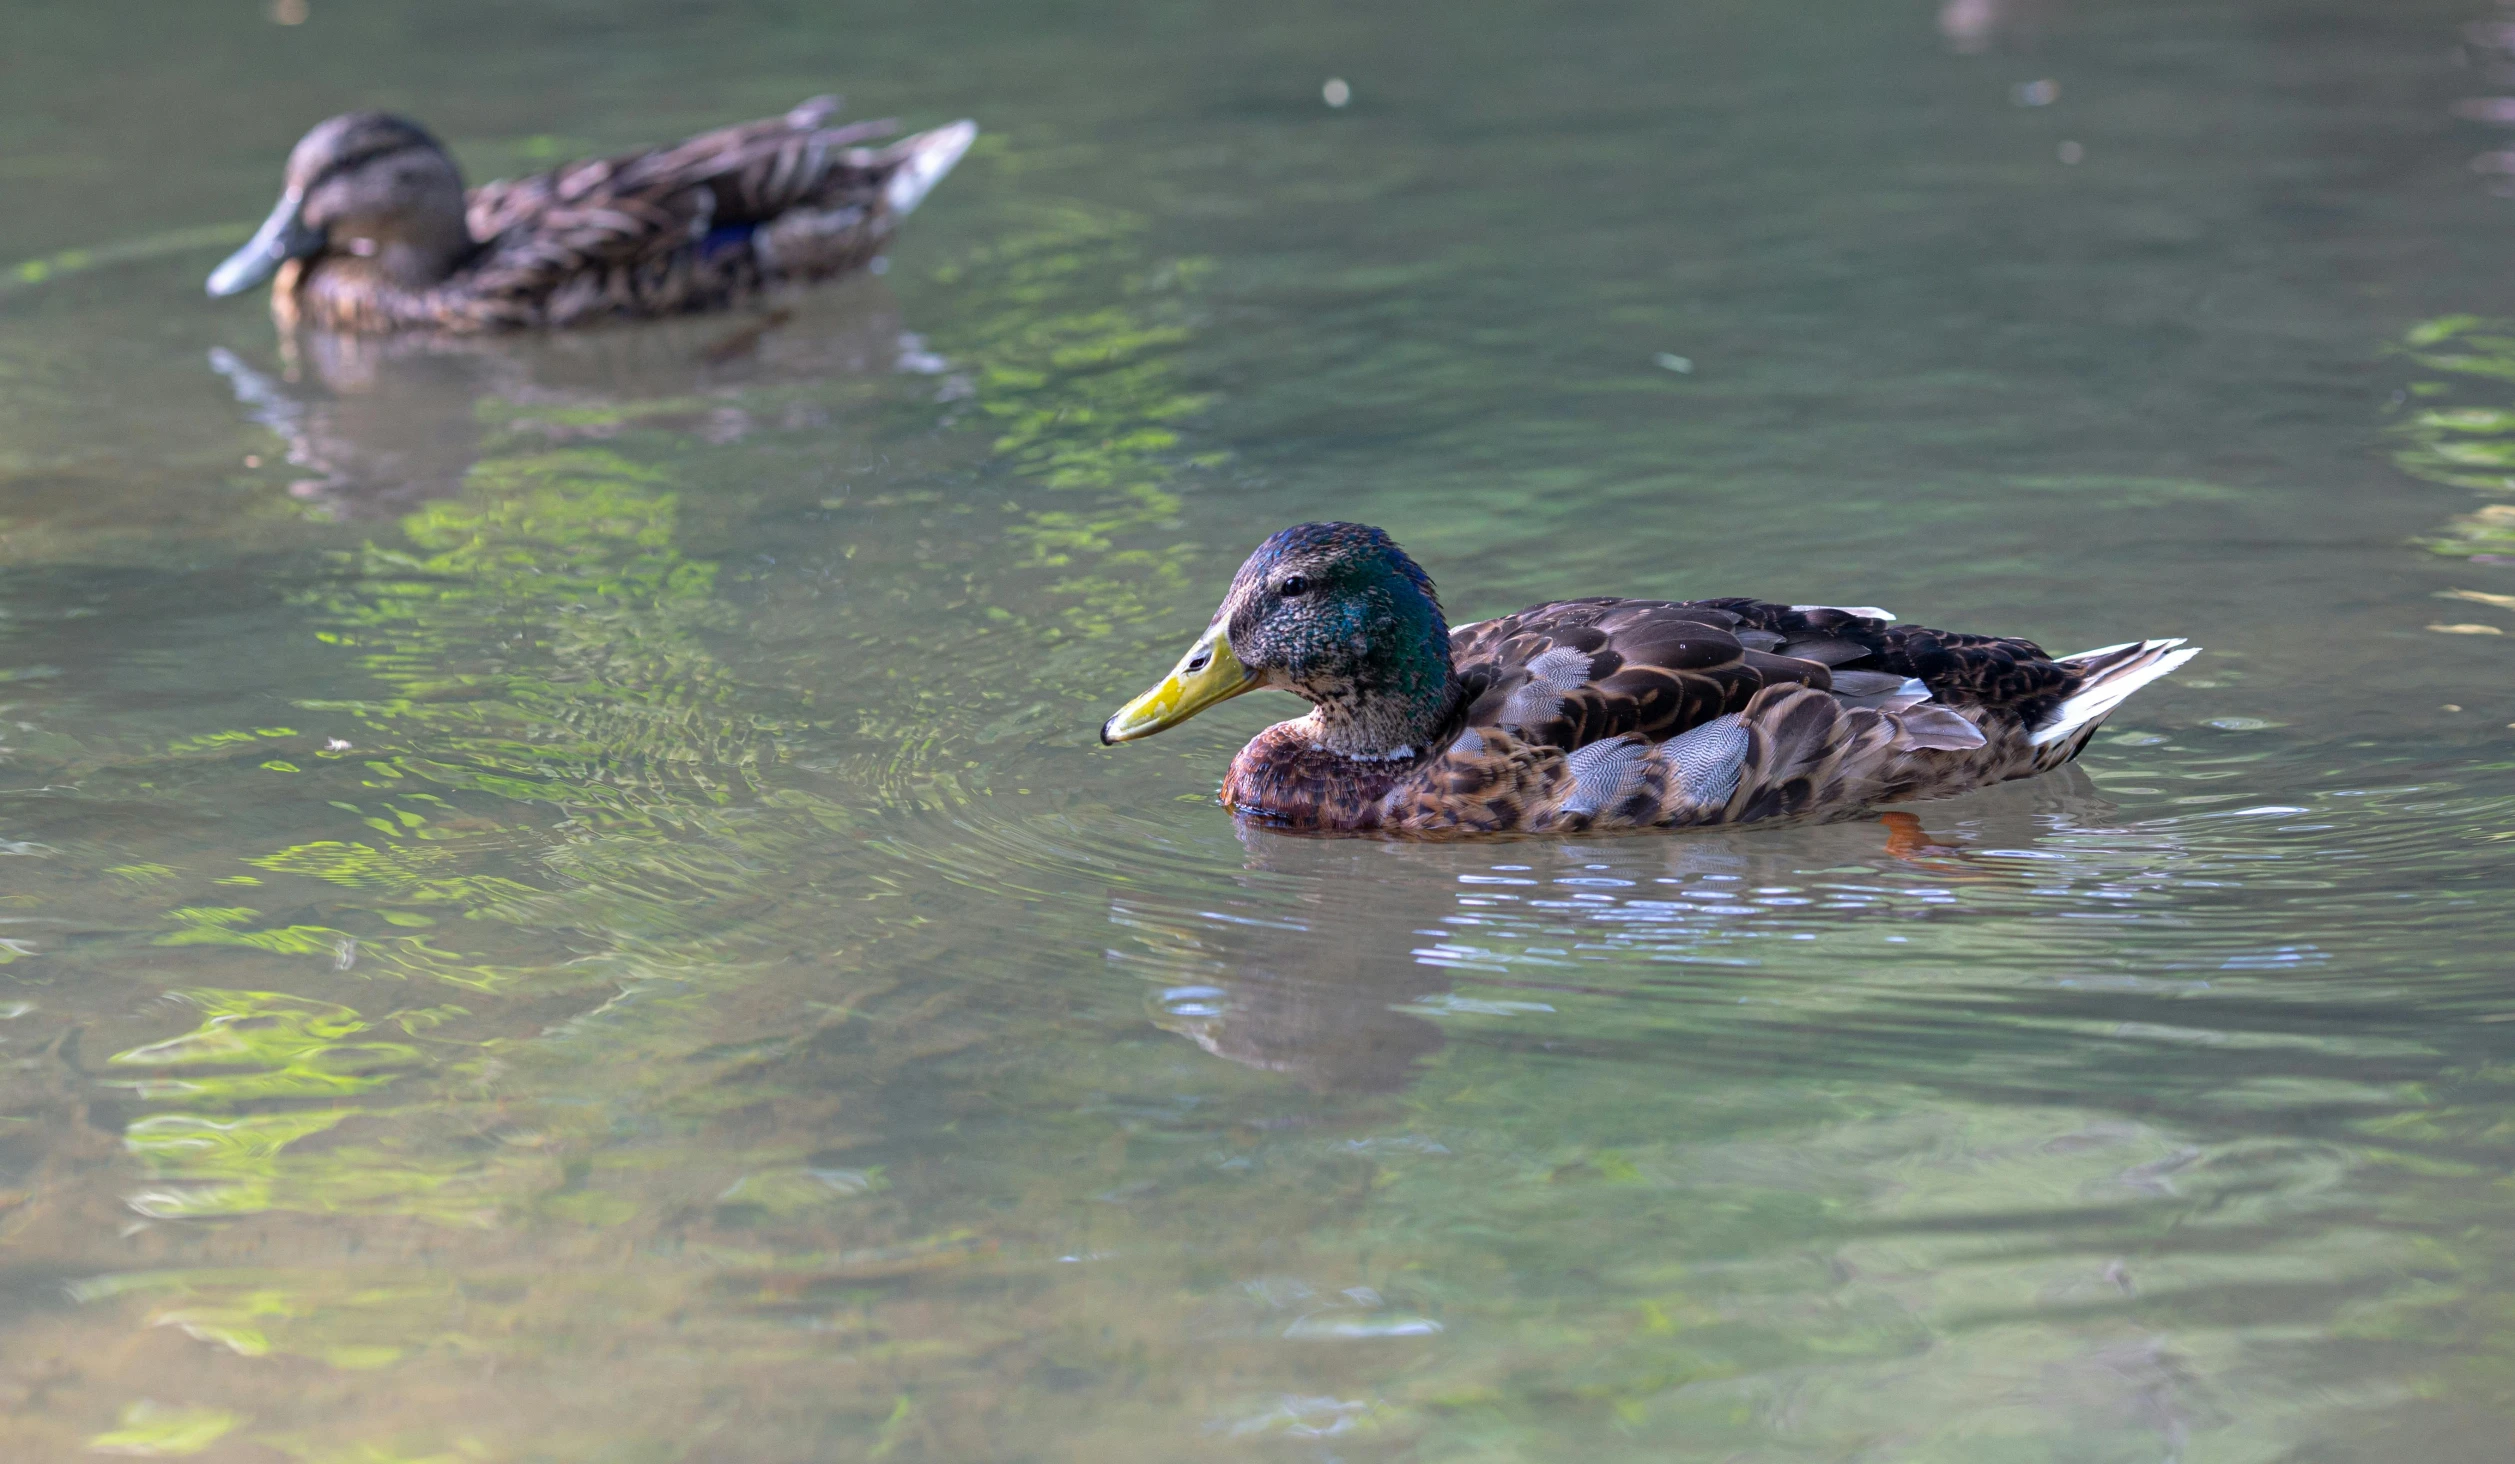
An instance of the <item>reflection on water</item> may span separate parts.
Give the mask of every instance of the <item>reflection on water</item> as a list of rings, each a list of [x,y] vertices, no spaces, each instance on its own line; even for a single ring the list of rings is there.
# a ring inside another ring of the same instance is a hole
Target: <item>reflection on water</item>
[[[2373,13],[2267,1],[2231,11],[1830,7],[1468,11],[1434,23],[1304,7],[1251,31],[1153,11],[1087,28],[1035,10],[751,20],[630,5],[605,26],[497,17],[515,60],[480,55],[472,13],[312,7],[283,29],[249,14],[29,13],[45,56],[0,103],[12,189],[0,258],[62,262],[0,304],[0,1453],[336,1464],[567,1459],[2497,1459],[2509,1427],[2509,916],[2507,403],[2496,201],[2462,172],[2451,5]],[[2153,627],[2207,635],[2210,669],[2143,698],[2070,772],[1875,821],[1747,834],[1414,846],[1238,830],[1211,800],[1228,752],[1280,708],[1234,705],[1127,760],[1094,746],[1097,715],[1200,618],[1244,545],[1284,521],[1371,519],[1439,559],[1463,615],[1576,592],[1853,598],[2075,645]],[[291,91],[366,69],[472,125],[471,157],[574,153],[826,86],[843,65],[867,110],[908,113],[947,79],[1008,119],[885,275],[738,318],[514,342],[285,341],[195,300],[221,206],[265,166],[248,137],[354,101]],[[218,123],[131,139],[81,100],[108,55]],[[2067,94],[2028,111],[1995,57],[2027,42]],[[660,98],[649,63],[668,51],[692,101]],[[2435,165],[2358,168],[2362,145]]]
[[[1153,984],[1147,1013],[1153,1023],[1222,1058],[1329,1093],[1394,1093],[1409,1086],[1419,1061],[1441,1050],[1444,1032],[1420,1008],[1447,1000],[1451,984],[1438,968],[1416,960],[1416,947],[1445,911],[1436,899],[1413,911],[1393,907],[1378,879],[1406,847],[1368,842],[1290,840],[1244,828],[1250,872],[1189,908],[1122,896],[1112,900],[1110,919],[1129,939],[1110,954],[1115,967]]]
[[[519,337],[361,336],[299,329],[282,336],[278,361],[267,371],[224,346],[211,349],[208,364],[229,383],[246,415],[285,440],[284,461],[307,475],[288,483],[288,492],[334,518],[385,516],[431,498],[452,497],[482,453],[534,438],[551,445],[607,439],[627,430],[683,432],[717,445],[737,441],[764,426],[793,431],[827,424],[829,384],[893,369],[942,376],[949,365],[902,328],[896,302],[877,284],[860,282],[732,320],[664,322],[651,329]],[[797,328],[798,309],[812,316]]]
[[[972,256],[995,273],[961,305],[966,371],[908,337],[878,286],[725,349],[724,332],[627,331],[556,342],[297,342],[295,382],[221,347],[212,362],[309,477],[284,490],[328,520],[401,516],[305,577],[287,608],[325,657],[283,724],[230,726],[121,758],[64,748],[52,769],[69,806],[35,811],[22,851],[71,880],[102,871],[113,899],[101,945],[190,962],[169,1035],[101,1051],[85,1112],[124,1161],[54,1178],[12,1217],[19,1246],[87,1257],[76,1297],[242,1358],[306,1358],[352,1372],[527,1359],[569,1350],[584,1306],[655,1316],[758,1290],[703,1347],[723,1366],[768,1365],[789,1350],[772,1340],[863,1284],[964,1266],[998,1244],[887,1199],[883,1163],[850,1160],[884,1138],[885,1086],[976,1041],[967,997],[906,985],[877,951],[932,917],[879,903],[894,891],[806,856],[864,838],[883,807],[967,802],[954,770],[896,752],[915,707],[859,706],[847,683],[732,672],[711,647],[745,623],[726,587],[759,584],[778,552],[735,566],[691,553],[680,465],[741,442],[805,439],[868,407],[852,379],[879,374],[872,411],[911,411],[949,435],[974,405],[1042,507],[1010,502],[969,577],[1055,569],[1054,595],[1100,623],[1163,582],[1135,527],[1166,502],[1144,481],[1193,402],[1147,369],[1181,334],[1159,320],[1180,268],[1132,265],[1125,225],[1069,208]],[[929,592],[936,565],[867,558],[825,537],[752,615],[829,621],[822,601]],[[969,510],[930,491],[875,492],[816,470],[768,512],[897,541],[899,525]],[[205,849],[189,826],[161,838],[77,836],[115,786],[137,800],[212,808],[239,776],[258,816]],[[528,1234],[552,1226],[689,1256],[646,1284],[569,1266]],[[419,1224],[400,1241],[358,1237],[359,1275],[252,1260],[293,1249],[319,1217]],[[435,1230],[495,1237],[496,1269],[540,1279],[490,1320],[475,1309],[489,1254]],[[1132,307],[1066,303],[1115,269],[1152,268]],[[549,1425],[611,1437],[614,1378]],[[1061,624],[1003,630],[1001,611],[979,621],[1020,648],[1064,639]],[[252,1221],[253,1237],[166,1236],[164,1225]],[[909,1328],[909,1359],[962,1359],[964,1348]],[[93,1447],[152,1448],[129,1420]],[[910,747],[967,737],[944,713]],[[679,1389],[650,1416],[664,1430],[695,1396]],[[862,1327],[833,1325],[825,1345],[860,1350]],[[1091,577],[1116,552],[1136,555],[1134,572]],[[881,479],[879,454],[858,453],[854,473]]]
[[[2369,946],[2387,942],[2388,875],[2350,868],[2397,812],[2332,823],[2335,811],[2394,806],[2401,793],[2342,786],[2294,804],[2136,819],[2083,785],[2012,789],[1939,814],[1926,864],[1885,859],[1874,826],[1799,831],[1760,841],[1627,840],[1456,850],[1265,839],[1232,890],[1163,911],[1125,900],[1112,908],[1132,947],[1113,955],[1150,990],[1157,1023],[1238,1064],[1285,1072],[1312,1089],[1405,1094],[1405,1105],[1286,1126],[1270,1116],[1204,1162],[1278,1186],[1343,1154],[1375,1199],[1302,1259],[1253,1254],[1208,1294],[1207,1334],[1293,1357],[1322,1335],[1456,1338],[1431,1353],[1353,1365],[1373,1393],[1248,1395],[1218,1416],[1228,1427],[1293,1436],[1358,1421],[1442,1453],[1517,1427],[1580,1428],[1548,1396],[1747,1450],[1770,1428],[1845,1448],[1884,1429],[1926,1458],[1984,1430],[1983,1390],[2019,1401],[1991,1437],[2023,1442],[2047,1424],[2116,1449],[2170,1452],[2231,1423],[2224,1378],[2320,1372],[2353,1350],[2447,1320],[2417,1315],[2419,1286],[2384,1279],[2414,1261],[2410,1211],[2365,1212],[2353,1152],[2390,1166],[2431,1118],[2392,1086],[2439,1055],[2347,992]],[[2252,1306],[2346,1308],[2369,1328],[2273,1362],[2210,1319]],[[2371,922],[2346,946],[2206,917],[2207,902],[2280,888]],[[1336,951],[1337,905],[1376,907],[1387,945]],[[2157,743],[2150,777],[2206,775],[2222,750]],[[1175,1143],[1223,1126],[1176,1107],[1137,1118]],[[1996,1041],[1948,1043],[1955,1013],[2000,1014]],[[1397,912],[1375,890],[1438,887],[1451,893]],[[2289,848],[2277,871],[2257,865],[2270,830]],[[2486,828],[2508,805],[2500,798],[2463,810]],[[1357,1272],[1327,1263],[1344,1245],[1372,1260]],[[2294,1128],[2297,1102],[2325,1110],[2325,1124]],[[1608,1430],[1584,1443],[1646,1452]]]
[[[2408,405],[2398,430],[2405,443],[2395,459],[2406,472],[2427,480],[2501,499],[2456,516],[2417,542],[2435,553],[2496,569],[2515,566],[2515,411],[2499,404],[2515,376],[2515,340],[2497,323],[2463,315],[2422,322],[2406,334],[2404,355],[2435,378],[2411,382],[2398,399]],[[2452,589],[2440,592],[2442,598],[2504,610],[2515,609],[2515,584],[2499,585],[2493,578],[2488,589]],[[2430,627],[2467,634],[2503,635],[2505,631],[2494,621],[2453,618],[2452,624]]]

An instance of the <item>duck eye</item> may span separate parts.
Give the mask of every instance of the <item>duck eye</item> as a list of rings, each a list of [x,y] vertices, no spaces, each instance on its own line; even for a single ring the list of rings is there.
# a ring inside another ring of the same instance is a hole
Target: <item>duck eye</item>
[[[1283,580],[1278,587],[1278,595],[1285,598],[1298,597],[1306,592],[1309,587],[1306,577],[1299,575],[1292,575]]]

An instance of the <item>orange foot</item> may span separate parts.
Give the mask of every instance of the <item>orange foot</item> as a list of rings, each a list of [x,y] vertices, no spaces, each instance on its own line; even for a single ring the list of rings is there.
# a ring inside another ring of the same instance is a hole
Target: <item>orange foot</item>
[[[2034,877],[2030,869],[2010,866],[2007,861],[1987,858],[1960,846],[1940,842],[1925,829],[1916,815],[1904,812],[1888,812],[1878,815],[1887,828],[1886,853],[1944,880],[1970,882],[2016,882]]]
[[[1928,833],[1916,815],[1905,812],[1887,812],[1879,815],[1887,830],[1887,853],[1894,858],[1909,860],[1925,860],[1935,856],[1952,856],[1962,853],[1959,847],[1939,842]]]

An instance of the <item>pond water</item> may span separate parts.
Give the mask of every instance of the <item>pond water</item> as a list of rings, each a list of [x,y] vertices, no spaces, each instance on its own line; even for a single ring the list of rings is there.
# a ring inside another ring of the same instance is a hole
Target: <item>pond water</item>
[[[14,1460],[114,1454],[227,1461],[896,1460],[2500,1461],[2515,1421],[2515,327],[2508,19],[2485,0],[1494,5],[759,5],[91,1],[0,17],[0,1441]],[[1240,831],[1211,798],[1232,749],[1291,704],[1245,699],[1149,744],[1100,749],[1097,723],[1169,665],[1260,537],[1319,516],[1381,523],[1431,568],[1459,620],[1582,592],[1837,601],[2074,648],[2182,633],[2209,653],[2126,708],[2072,771],[1917,810],[1942,851],[1897,858],[1880,824],[1420,847]],[[256,304],[202,299],[201,277],[267,207],[287,145],[322,114],[384,104],[433,123],[477,179],[777,110],[835,88],[857,113],[989,129],[902,236],[886,273],[798,298],[792,313],[484,344],[280,342]]]

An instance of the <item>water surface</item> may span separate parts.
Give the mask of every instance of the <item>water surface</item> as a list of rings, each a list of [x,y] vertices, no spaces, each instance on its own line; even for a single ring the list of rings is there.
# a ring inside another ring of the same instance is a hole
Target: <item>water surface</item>
[[[2497,1460],[2515,1423],[2515,880],[2515,331],[2502,115],[2515,46],[2486,0],[1449,7],[430,5],[167,6],[21,4],[0,31],[0,983],[0,1433],[14,1459],[120,1453],[217,1461],[1495,1459],[1801,1461]],[[2186,633],[2210,654],[2130,705],[2071,772],[1917,810],[1943,850],[1899,858],[1878,825],[1420,847],[1239,831],[1210,798],[1229,751],[1288,706],[1239,701],[1151,744],[1101,750],[1092,729],[1175,656],[1258,538],[1327,515],[1383,523],[1433,570],[1459,620],[1570,592],[1829,600],[2079,647]],[[857,113],[989,128],[876,277],[813,293],[764,333],[754,317],[488,344],[281,342],[251,304],[202,300],[199,278],[267,204],[287,144],[321,114],[373,104],[427,118],[478,178],[779,109],[836,88]]]

